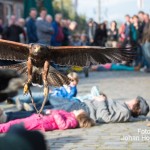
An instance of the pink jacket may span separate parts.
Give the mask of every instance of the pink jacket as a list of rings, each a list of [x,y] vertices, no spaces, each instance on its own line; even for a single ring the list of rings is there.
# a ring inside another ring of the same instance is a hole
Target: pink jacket
[[[26,118],[13,120],[8,122],[9,123],[0,124],[0,133],[4,133],[8,131],[11,126],[15,124],[23,123],[26,129],[29,130],[38,130],[49,131],[58,129],[63,130],[71,128],[76,128],[78,124],[78,123],[73,113],[71,112],[67,112],[63,110],[52,110],[50,115],[42,115],[34,114],[31,116]]]

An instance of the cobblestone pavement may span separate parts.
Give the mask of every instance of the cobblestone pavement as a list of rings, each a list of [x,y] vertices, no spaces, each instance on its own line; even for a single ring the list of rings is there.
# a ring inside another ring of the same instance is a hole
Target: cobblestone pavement
[[[48,144],[51,150],[108,150],[146,150],[150,150],[150,128],[145,125],[148,123],[150,113],[147,118],[136,119],[131,122],[125,123],[119,123],[101,124],[91,128],[87,129],[74,129],[62,131],[53,131],[44,133]],[[122,71],[120,72],[90,72],[89,78],[85,78],[83,73],[79,74],[80,78],[80,82],[78,88],[78,94],[81,95],[88,93],[93,85],[98,85],[101,91],[108,95],[111,99],[121,100],[130,99],[135,97],[139,95],[147,99],[150,105],[150,74],[141,72],[130,72]]]

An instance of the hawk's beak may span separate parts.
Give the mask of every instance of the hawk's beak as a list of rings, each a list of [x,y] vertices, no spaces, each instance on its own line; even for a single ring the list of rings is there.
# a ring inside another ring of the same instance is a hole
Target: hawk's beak
[[[40,47],[38,46],[37,46],[34,51],[37,52],[41,51],[40,50]]]

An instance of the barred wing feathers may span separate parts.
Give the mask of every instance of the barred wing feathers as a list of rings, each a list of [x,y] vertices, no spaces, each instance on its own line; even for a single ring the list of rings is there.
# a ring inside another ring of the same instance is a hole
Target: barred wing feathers
[[[16,42],[5,40],[0,39],[0,60],[9,60],[22,61],[27,60],[27,58],[29,54],[29,46],[28,44],[24,44]]]
[[[103,64],[107,63],[116,62],[127,61],[132,60],[135,54],[134,50],[130,48],[112,48],[93,46],[62,46],[60,47],[55,47],[51,48],[51,58],[55,63],[63,65],[73,65],[82,66],[86,66],[92,63],[93,64]]]
[[[48,84],[52,86],[63,86],[65,84],[69,85],[67,84],[69,84],[69,80],[68,77],[62,74],[54,68],[51,66],[50,65],[48,74],[47,78]],[[15,70],[20,74],[24,76],[26,82],[27,80],[27,67],[26,62],[22,62],[24,63],[20,63],[7,66],[0,66],[0,69],[4,69]],[[43,83],[42,79],[41,72],[37,70],[34,67],[33,70],[33,78],[32,82],[35,83],[42,85],[42,81]]]

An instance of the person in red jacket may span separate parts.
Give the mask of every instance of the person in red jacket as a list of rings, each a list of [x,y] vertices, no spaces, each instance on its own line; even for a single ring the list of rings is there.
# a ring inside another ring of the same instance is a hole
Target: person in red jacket
[[[75,110],[71,112],[67,112],[63,110],[49,110],[47,113],[47,115],[38,114],[34,114],[29,117],[21,119],[17,119],[6,123],[0,124],[0,133],[4,133],[8,132],[8,131],[12,125],[23,123],[26,129],[29,130],[35,130],[48,131],[57,130],[62,130],[74,128],[79,127],[84,128],[93,126],[95,124],[93,119],[92,119],[84,112],[85,111],[81,109],[79,110]]]

